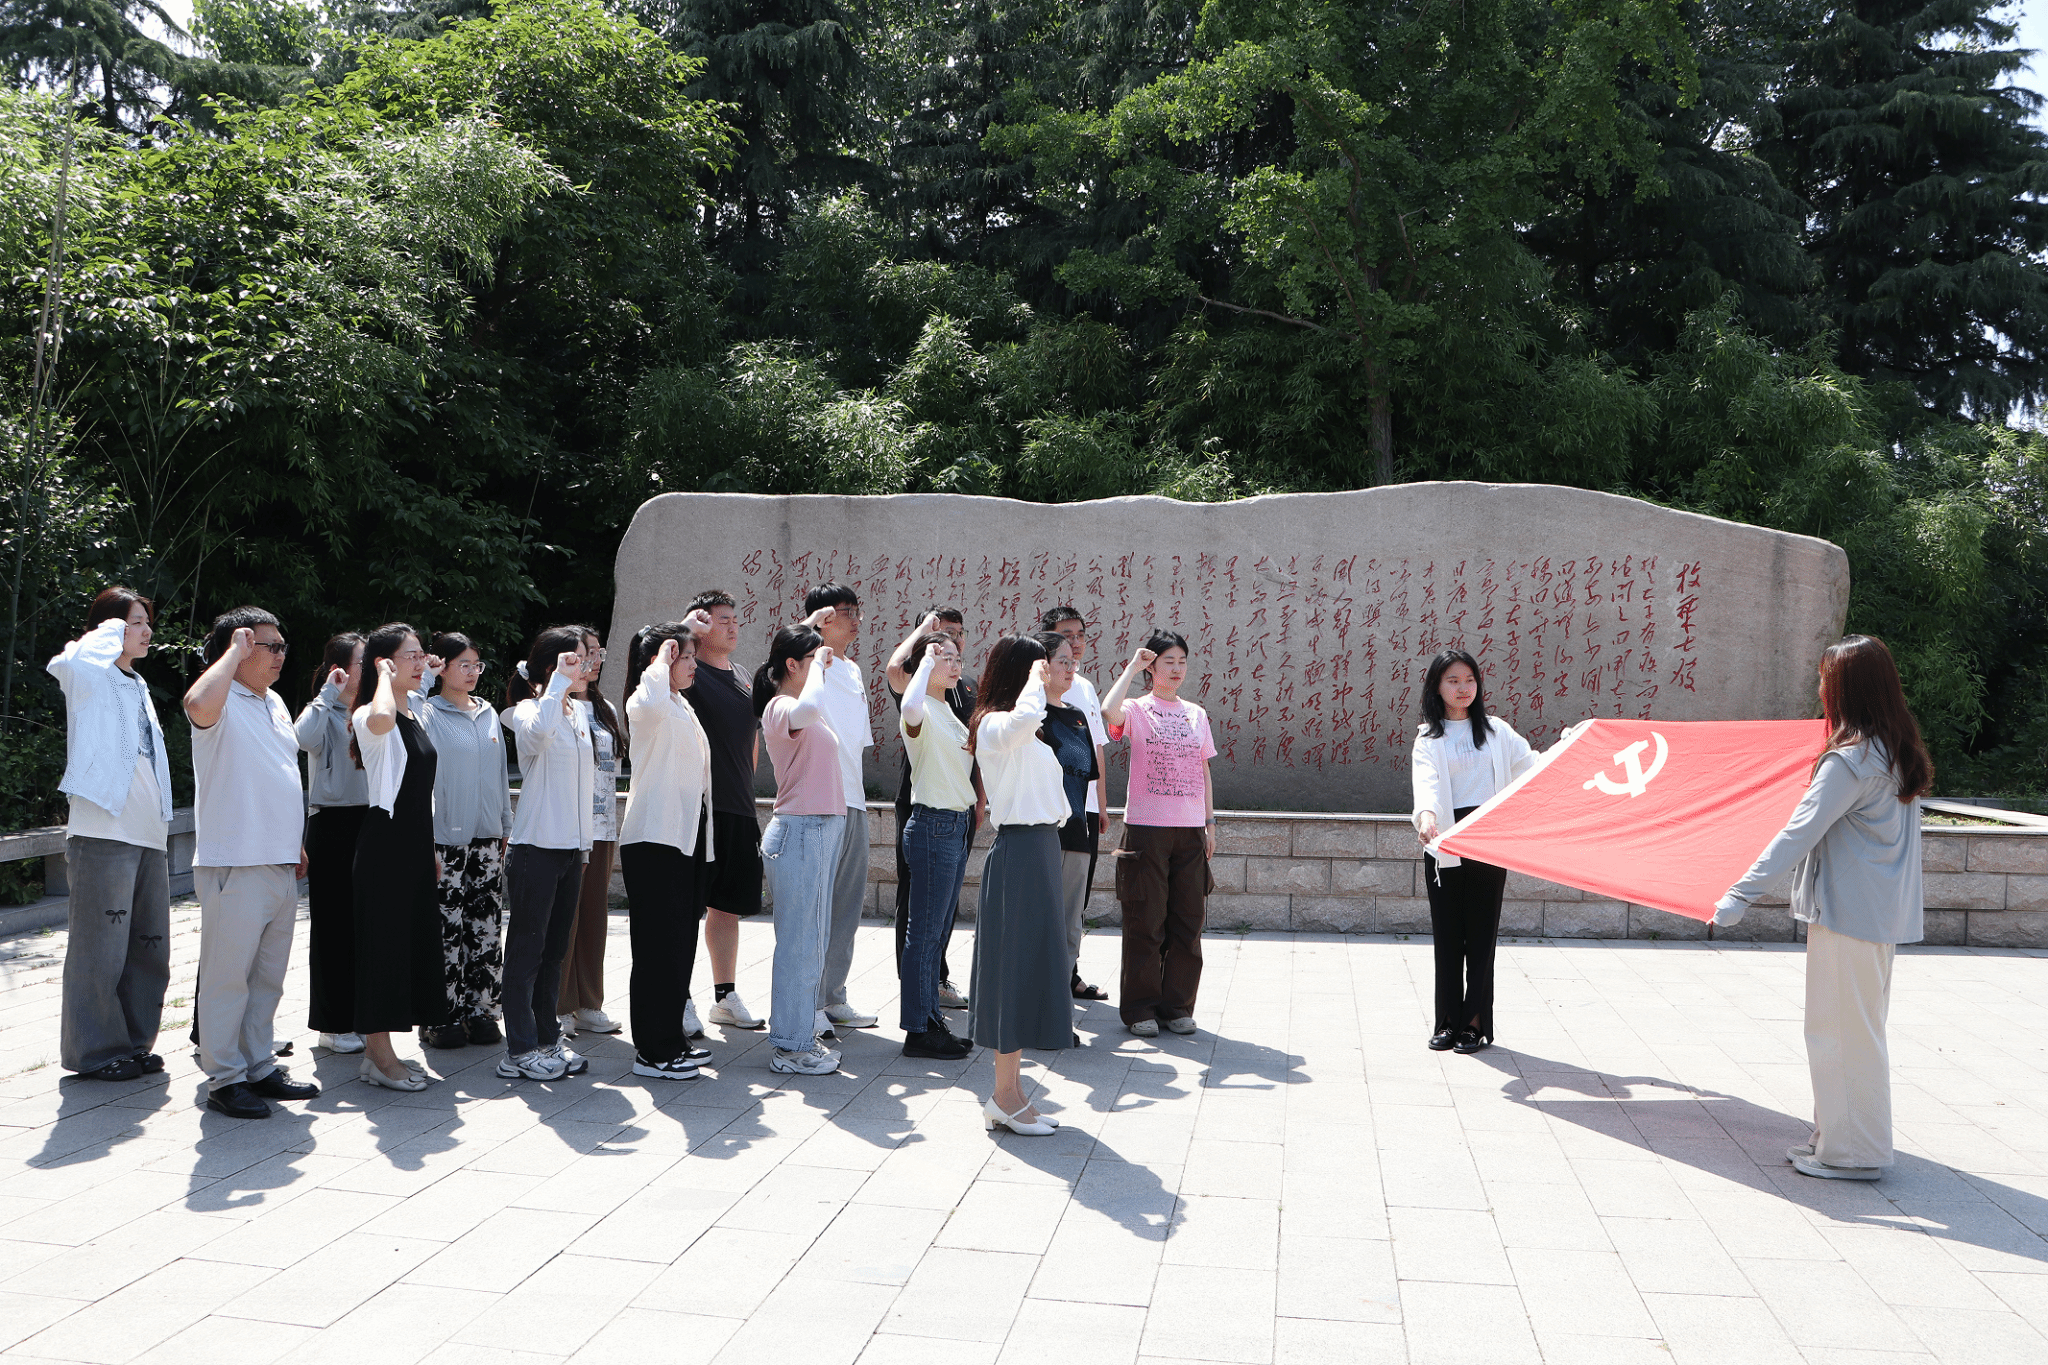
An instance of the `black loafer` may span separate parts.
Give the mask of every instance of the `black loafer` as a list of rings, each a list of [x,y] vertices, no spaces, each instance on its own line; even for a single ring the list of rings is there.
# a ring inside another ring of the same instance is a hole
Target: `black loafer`
[[[271,1108],[256,1095],[247,1083],[234,1083],[211,1092],[206,1101],[206,1109],[239,1119],[261,1119],[271,1116]]]
[[[164,1060],[160,1055],[145,1052],[136,1054],[132,1060],[137,1064],[143,1074],[152,1074],[162,1072],[165,1068]]]
[[[1491,1044],[1483,1037],[1474,1029],[1469,1028],[1460,1032],[1453,1050],[1461,1054],[1471,1054],[1483,1050]]]
[[[1458,1033],[1454,1030],[1446,1028],[1438,1031],[1428,1040],[1428,1049],[1436,1051],[1451,1050],[1457,1043],[1459,1039]]]
[[[276,1100],[308,1100],[316,1097],[322,1092],[317,1084],[309,1082],[294,1082],[285,1067],[277,1067],[258,1081],[246,1083],[246,1088],[254,1095]]]
[[[946,1031],[927,1030],[906,1035],[902,1056],[938,1060],[958,1060],[967,1056],[972,1049],[969,1044]]]
[[[423,1046],[441,1049],[461,1048],[470,1045],[471,1039],[466,1028],[461,1023],[441,1026],[421,1028],[420,1035]]]
[[[83,1077],[87,1079],[106,1081],[125,1081],[134,1079],[142,1073],[142,1068],[138,1061],[132,1057],[115,1059],[92,1071],[79,1073]]]
[[[466,1021],[465,1028],[469,1042],[473,1045],[494,1045],[503,1042],[503,1036],[495,1020],[487,1016],[475,1016]]]

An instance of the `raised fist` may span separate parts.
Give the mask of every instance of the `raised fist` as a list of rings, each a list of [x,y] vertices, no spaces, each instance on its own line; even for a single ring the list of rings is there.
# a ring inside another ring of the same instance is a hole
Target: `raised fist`
[[[1154,651],[1141,647],[1134,652],[1131,662],[1140,669],[1149,669],[1156,660],[1157,656]]]

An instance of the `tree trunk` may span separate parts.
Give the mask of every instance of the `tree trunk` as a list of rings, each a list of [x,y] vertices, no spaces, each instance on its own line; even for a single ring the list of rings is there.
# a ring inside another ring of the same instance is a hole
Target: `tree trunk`
[[[1391,405],[1390,397],[1382,387],[1375,387],[1370,399],[1371,441],[1376,465],[1376,484],[1381,486],[1390,485],[1395,482]]]

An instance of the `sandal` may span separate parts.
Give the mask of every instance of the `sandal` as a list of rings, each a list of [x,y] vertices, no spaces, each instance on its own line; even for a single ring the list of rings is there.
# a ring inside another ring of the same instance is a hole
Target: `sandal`
[[[1079,1000],[1106,1001],[1110,998],[1107,992],[1096,986],[1086,983],[1075,973],[1072,978],[1070,987],[1072,998]]]

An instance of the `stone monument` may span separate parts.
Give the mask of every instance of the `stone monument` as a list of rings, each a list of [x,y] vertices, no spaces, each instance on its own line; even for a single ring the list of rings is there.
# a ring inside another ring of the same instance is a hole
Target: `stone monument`
[[[664,494],[641,505],[618,550],[610,644],[615,657],[641,625],[680,617],[696,591],[722,587],[738,600],[743,640],[734,660],[751,671],[776,627],[798,619],[805,589],[830,580],[854,586],[865,606],[857,657],[868,677],[876,745],[866,768],[872,793],[894,797],[902,750],[882,673],[889,652],[934,602],[956,605],[967,618],[970,677],[1001,633],[1033,629],[1044,608],[1071,602],[1089,619],[1091,648],[1083,669],[1104,692],[1153,626],[1186,635],[1193,655],[1184,696],[1208,708],[1220,753],[1213,767],[1219,808],[1407,811],[1409,754],[1425,667],[1438,650],[1461,646],[1482,661],[1490,707],[1540,747],[1589,715],[1701,720],[1813,716],[1818,656],[1843,630],[1850,584],[1845,552],[1828,542],[1568,487],[1445,482],[1201,504],[1141,496],[1053,506],[951,494],[874,497]],[[1112,802],[1120,803],[1125,764],[1112,746]]]

